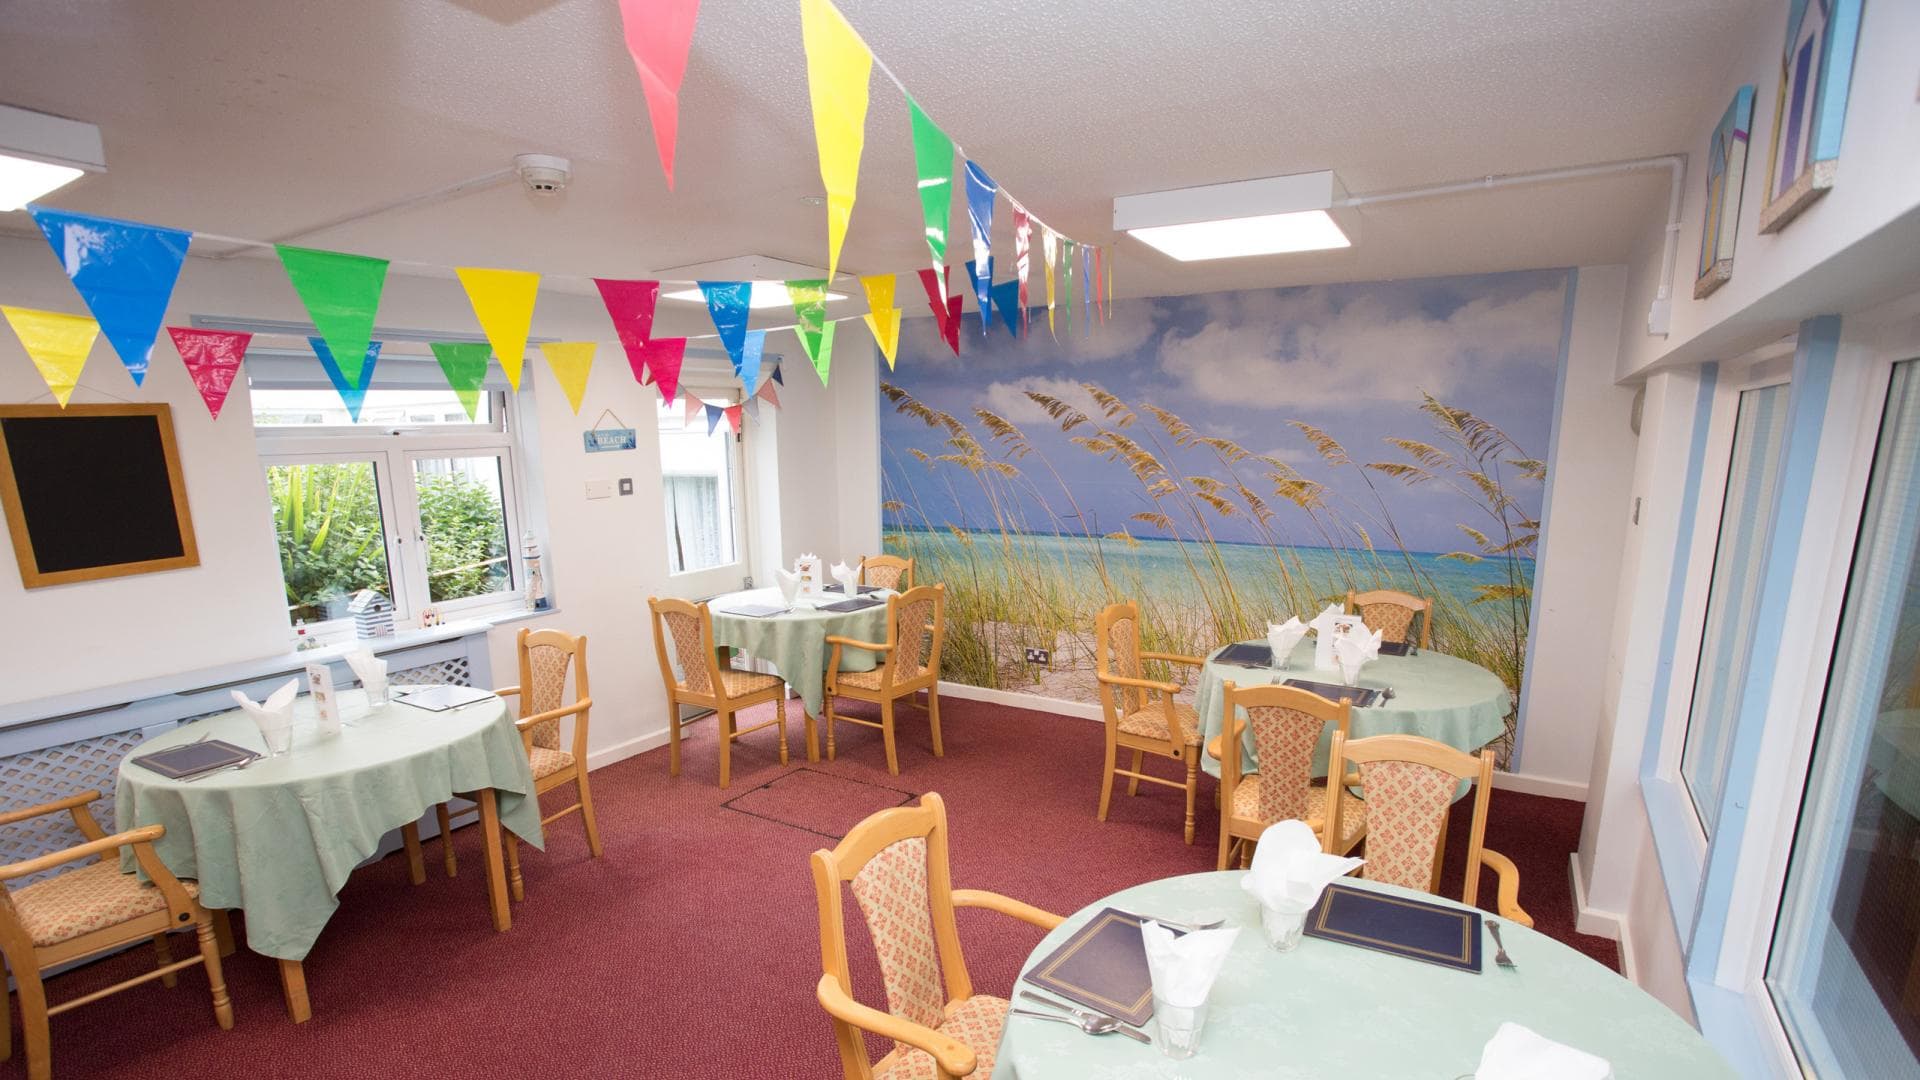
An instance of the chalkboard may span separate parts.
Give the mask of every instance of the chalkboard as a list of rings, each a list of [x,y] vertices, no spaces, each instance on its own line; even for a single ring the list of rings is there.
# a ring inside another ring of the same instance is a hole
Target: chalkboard
[[[101,404],[71,405],[0,406],[0,509],[4,509],[24,586],[31,588],[200,565],[168,404]]]

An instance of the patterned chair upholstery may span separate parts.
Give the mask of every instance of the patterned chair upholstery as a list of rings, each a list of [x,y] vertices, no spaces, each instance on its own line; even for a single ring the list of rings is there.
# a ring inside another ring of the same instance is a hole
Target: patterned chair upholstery
[[[846,1080],[951,1080],[990,1077],[1010,1002],[1005,998],[975,993],[959,945],[954,916],[956,907],[984,907],[1051,930],[1062,918],[993,893],[951,888],[946,818],[941,796],[929,793],[917,805],[882,811],[853,828],[835,849],[815,851],[811,861],[820,906],[823,971],[815,995],[833,1020]],[[878,959],[887,1006],[884,1013],[853,1000],[846,953],[843,891],[851,891],[862,913]],[[877,1062],[867,1059],[865,1030],[893,1040],[892,1049]]]
[[[863,558],[860,564],[860,584],[901,592],[911,591],[914,587],[914,559],[885,555],[874,555]]]
[[[1237,847],[1244,863],[1262,831],[1279,820],[1305,820],[1318,834],[1324,834],[1329,784],[1315,783],[1312,773],[1314,751],[1328,726],[1341,733],[1348,730],[1351,706],[1347,700],[1335,702],[1301,689],[1282,685],[1239,688],[1229,681],[1223,688],[1223,730],[1234,733],[1220,742],[1222,818],[1218,869],[1229,869]],[[1333,786],[1343,807],[1341,831],[1332,848],[1343,855],[1354,848],[1369,831],[1367,805],[1340,785]],[[1259,771],[1245,774],[1239,750],[1243,735],[1250,730]],[[1245,722],[1236,719],[1243,709],[1248,717]]]
[[[944,638],[944,584],[911,588],[888,598],[886,641],[872,644],[833,634],[826,639],[831,648],[826,672],[825,707],[827,754],[830,761],[837,758],[836,723],[842,721],[881,730],[889,773],[899,775],[894,719],[895,704],[903,699],[912,704],[915,693],[926,692],[931,745],[935,758],[944,756],[939,712],[938,683],[941,649]],[[880,664],[869,672],[840,671],[844,648],[865,649],[879,654]],[[876,721],[840,713],[835,701],[841,697],[878,704],[882,716]]]
[[[1116,776],[1128,777],[1128,796],[1136,796],[1141,780],[1185,791],[1185,841],[1192,844],[1195,828],[1195,802],[1198,786],[1200,719],[1189,704],[1175,700],[1179,685],[1147,678],[1146,661],[1201,667],[1201,659],[1175,654],[1142,651],[1140,644],[1140,611],[1132,601],[1110,605],[1097,616],[1094,637],[1095,667],[1106,728],[1105,757],[1098,820],[1107,821]],[[1174,780],[1143,771],[1147,754],[1167,758],[1184,765],[1184,780]],[[1130,767],[1121,768],[1117,757],[1122,749],[1131,752]]]
[[[1329,756],[1330,774],[1356,778],[1343,770],[1354,764],[1367,808],[1368,827],[1363,875],[1370,880],[1431,892],[1438,890],[1447,842],[1447,821],[1461,780],[1471,781],[1475,794],[1467,851],[1463,903],[1476,906],[1483,868],[1492,868],[1497,874],[1496,908],[1502,917],[1530,927],[1534,923],[1518,902],[1519,871],[1509,858],[1484,846],[1494,758],[1491,748],[1472,755],[1437,741],[1411,735],[1388,735],[1348,741],[1344,732],[1335,732]],[[1338,830],[1345,803],[1341,800],[1330,810],[1329,832]]]
[[[1380,630],[1383,643],[1410,643],[1413,623],[1417,615],[1420,620],[1419,648],[1430,647],[1434,605],[1432,600],[1393,590],[1374,590],[1367,592],[1349,592],[1346,609],[1349,614],[1358,614],[1368,628]]]
[[[740,738],[768,727],[778,727],[778,755],[782,768],[789,764],[785,683],[779,676],[736,670],[714,644],[711,613],[706,604],[674,599],[649,598],[658,662],[667,694],[670,746],[670,776],[681,774],[681,739],[684,726],[707,718],[702,715],[689,720],[682,717],[682,705],[711,710],[719,731],[719,786],[724,789],[731,785],[731,745]],[[740,711],[769,702],[776,703],[774,718],[744,729],[737,726],[736,717]],[[817,755],[813,720],[806,717],[806,736],[810,759]]]

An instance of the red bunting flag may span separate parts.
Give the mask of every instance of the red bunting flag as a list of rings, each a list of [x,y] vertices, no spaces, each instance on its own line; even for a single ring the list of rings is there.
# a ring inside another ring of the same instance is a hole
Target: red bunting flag
[[[725,418],[732,432],[737,435],[741,432],[741,421],[742,407],[737,404],[724,409]]]
[[[638,71],[649,110],[656,145],[669,189],[674,188],[674,167],[678,120],[678,95],[684,79],[700,0],[620,0],[625,42]]]
[[[629,349],[630,365],[634,367],[637,379],[642,366],[652,375],[664,400],[670,405],[675,402],[678,390],[678,379],[682,368],[687,338],[670,338],[650,340],[638,350]]]
[[[608,279],[594,278],[594,282],[599,291],[638,381],[644,386],[651,381],[645,370],[644,351],[650,338],[659,291],[659,281]]]
[[[955,356],[959,356],[959,331],[961,316],[962,297],[957,295],[949,297],[944,295],[941,272],[929,267],[917,272],[928,295],[929,304],[936,318],[940,332]]]
[[[213,419],[217,420],[224,402],[237,375],[251,338],[251,333],[189,328],[167,327],[178,352]]]

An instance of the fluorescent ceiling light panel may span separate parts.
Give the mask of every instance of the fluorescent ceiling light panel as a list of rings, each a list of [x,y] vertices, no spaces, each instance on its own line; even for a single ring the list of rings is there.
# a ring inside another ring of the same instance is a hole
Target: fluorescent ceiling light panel
[[[1331,170],[1118,197],[1114,201],[1113,225],[1174,258],[1189,261],[1344,248],[1352,243],[1329,212],[1346,194]]]
[[[790,306],[792,299],[784,283],[779,281],[754,281],[750,294],[749,307],[754,310]],[[700,289],[696,287],[664,293],[666,299],[690,302],[705,303],[707,298]],[[828,291],[825,295],[826,302],[834,302],[846,299],[846,295]]]
[[[85,171],[105,171],[105,160],[99,130],[95,125],[0,104],[0,211],[14,211],[79,177]]]

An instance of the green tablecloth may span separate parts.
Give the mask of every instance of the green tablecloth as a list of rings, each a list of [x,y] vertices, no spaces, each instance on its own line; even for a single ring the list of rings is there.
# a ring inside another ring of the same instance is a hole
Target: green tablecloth
[[[798,598],[787,614],[762,617],[731,615],[726,610],[751,605],[786,606],[779,588],[765,588],[722,595],[709,601],[715,644],[739,649],[750,656],[771,663],[800,698],[809,714],[819,716],[823,712],[825,668],[831,651],[825,640],[830,635],[877,643],[885,642],[887,608],[883,603],[852,613],[819,612],[816,608],[845,601],[846,597],[837,593]],[[840,669],[866,672],[877,666],[877,656],[869,650],[843,649]],[[885,600],[891,592],[870,593],[872,599]]]
[[[538,848],[544,843],[528,757],[503,701],[498,698],[438,714],[394,703],[369,711],[362,691],[346,691],[340,697],[349,725],[336,737],[316,733],[312,699],[304,695],[296,702],[294,743],[289,754],[188,782],[171,780],[124,759],[119,769],[115,808],[118,831],[159,823],[167,829],[155,850],[177,877],[196,879],[206,907],[243,909],[248,945],[257,953],[289,960],[303,959],[338,905],[336,896],[355,867],[375,853],[384,834],[415,820],[456,793],[495,788],[503,826]],[[265,744],[253,720],[237,710],[193,722],[146,741],[133,756],[209,736],[262,752]],[[123,856],[122,869],[133,869],[131,856]]]
[[[1351,710],[1350,739],[1389,734],[1411,734],[1427,737],[1467,751],[1476,751],[1502,734],[1511,701],[1509,691],[1499,677],[1476,664],[1427,649],[1412,656],[1381,656],[1362,669],[1358,687],[1392,687],[1396,695],[1384,704]],[[1284,669],[1250,668],[1221,664],[1209,657],[1196,688],[1195,708],[1200,719],[1204,745],[1222,731],[1223,682],[1231,681],[1240,687],[1281,683],[1290,678],[1339,683],[1339,674],[1312,670],[1313,639],[1301,640]],[[1324,776],[1332,729],[1326,729],[1315,751],[1314,776]],[[1250,772],[1258,769],[1250,730],[1244,737],[1243,769]],[[1219,762],[1203,752],[1202,765],[1211,775],[1219,775]]]
[[[1256,903],[1239,887],[1240,872],[1192,874],[1143,884],[1092,904],[1066,920],[1037,945],[1022,971],[1053,951],[1097,911],[1108,905],[1184,920],[1220,918],[1242,928],[1210,997],[1209,1015],[1196,1057],[1175,1063],[1152,1047],[1114,1036],[1090,1037],[1061,1024],[1012,1015],[999,1045],[994,1080],[1146,1080],[1262,1077],[1271,1080],[1364,1080],[1453,1079],[1476,1069],[1482,1048],[1504,1020],[1611,1061],[1617,1080],[1730,1078],[1736,1074],[1690,1025],[1630,981],[1542,934],[1503,921],[1502,934],[1517,971],[1494,966],[1492,940],[1485,942],[1485,971],[1474,974],[1310,937],[1284,955],[1265,944]],[[1348,883],[1434,901],[1438,898],[1368,882]]]

